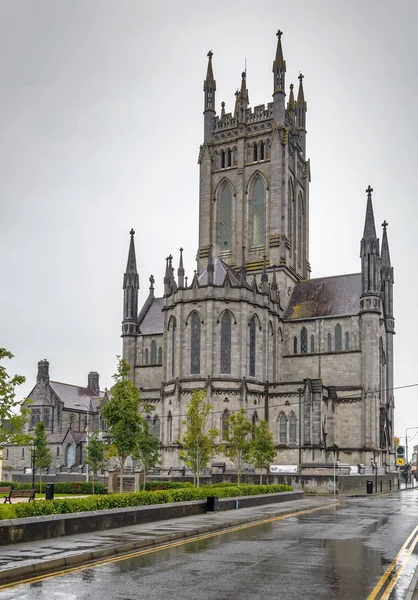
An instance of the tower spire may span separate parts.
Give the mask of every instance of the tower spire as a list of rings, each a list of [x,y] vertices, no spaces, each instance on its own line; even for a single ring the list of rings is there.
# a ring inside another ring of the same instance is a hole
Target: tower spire
[[[303,82],[304,77],[301,72],[298,77],[299,81],[299,85],[298,94],[296,105],[296,124],[299,131],[299,136],[300,142],[302,149],[303,154],[305,157],[306,145],[306,120],[307,104],[304,97]]]
[[[362,297],[369,295],[378,295],[380,292],[380,262],[379,241],[376,236],[376,232],[372,201],[372,194],[373,190],[370,185],[366,188],[367,200],[365,223],[363,237],[361,241],[361,250],[360,254],[362,262]],[[363,301],[363,308],[370,308],[372,304],[371,300],[367,300],[365,305]],[[376,302],[375,309],[379,310],[378,302]]]
[[[383,233],[381,251],[381,263],[383,268],[386,267],[391,267],[391,261],[390,257],[388,240],[387,235],[387,228],[388,224],[385,220],[382,224],[383,229]]]
[[[210,50],[207,55],[208,57],[208,62],[206,78],[204,81],[203,89],[204,93],[204,140],[210,140],[213,129],[213,119],[216,113],[215,108],[215,102],[216,82],[214,78],[212,64],[212,60],[213,52]]]
[[[277,45],[275,58],[273,64],[273,111],[274,117],[278,124],[284,124],[285,116],[285,83],[286,63],[283,57],[281,39],[283,32],[278,29],[277,36]]]
[[[184,279],[185,271],[183,265],[183,248],[180,248],[180,252],[179,267],[177,272],[178,278],[178,287],[183,289],[184,285]]]
[[[363,237],[365,239],[376,238],[376,233],[375,222],[372,203],[372,196],[373,188],[369,185],[366,190],[367,196],[367,201],[365,223]]]
[[[240,123],[246,123],[246,111],[248,107],[249,103],[249,96],[246,81],[246,71],[243,71],[241,77],[241,85],[240,90],[236,92],[235,115],[238,119]]]
[[[134,239],[135,231],[131,228],[130,235],[130,241],[126,271],[123,280],[124,302],[122,333],[135,332],[137,331],[136,322],[138,315],[138,301],[139,279],[137,269]],[[132,324],[134,321],[136,326],[132,327],[127,323]]]

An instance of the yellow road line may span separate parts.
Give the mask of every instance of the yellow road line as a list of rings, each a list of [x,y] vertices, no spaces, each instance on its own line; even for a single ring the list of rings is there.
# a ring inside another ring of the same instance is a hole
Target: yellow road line
[[[400,575],[404,569],[414,549],[418,542],[418,534],[414,540],[411,544],[401,564],[394,575],[386,589],[384,594],[382,596],[381,600],[389,600],[391,594],[395,586]]]
[[[387,582],[393,570],[396,566],[401,556],[405,551],[407,547],[413,538],[416,534],[418,530],[418,525],[417,525],[402,546],[392,561],[387,568],[385,572],[380,579],[369,595],[366,600],[375,600],[375,599],[383,587]],[[412,550],[417,542],[416,540],[413,545]],[[392,586],[391,592],[393,588]],[[389,596],[386,597],[389,598]]]
[[[250,528],[286,519],[336,507],[343,503],[337,502],[328,505],[307,509],[269,518],[251,522],[187,538],[127,553],[98,560],[93,560],[89,562],[75,567],[65,568],[57,572],[43,574],[16,582],[0,585],[0,591],[11,588],[34,583],[47,579],[56,577],[60,577],[87,569],[134,558],[158,552],[191,543]]]

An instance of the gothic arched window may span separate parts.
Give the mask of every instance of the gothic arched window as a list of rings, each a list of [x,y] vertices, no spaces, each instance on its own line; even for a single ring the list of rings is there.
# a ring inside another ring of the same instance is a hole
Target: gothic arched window
[[[221,436],[224,441],[228,439],[229,425],[229,419],[230,415],[229,410],[225,409],[222,415],[221,420]]]
[[[163,360],[162,355],[162,347],[159,347],[158,352],[158,363],[161,364],[162,364]]]
[[[226,182],[224,182],[221,187],[219,195],[218,214],[218,243],[220,251],[225,250],[230,250],[232,246],[232,190],[230,185]]]
[[[307,353],[308,348],[308,344],[307,329],[304,327],[302,327],[301,334],[301,353]]]
[[[172,442],[172,417],[171,412],[168,413],[167,422],[167,440],[168,442]]]
[[[225,167],[225,151],[223,150],[222,149],[220,154],[221,164],[221,169],[224,169]]]
[[[227,152],[227,167],[231,167],[232,161],[232,154],[230,149],[228,149]]]
[[[191,326],[190,337],[190,370],[191,374],[200,374],[200,363],[201,341],[201,326],[200,317],[197,312],[193,312],[190,319]]]
[[[252,437],[254,440],[255,436],[255,432],[258,421],[258,416],[257,411],[255,411],[252,416]]]
[[[44,421],[45,427],[47,430],[50,426],[50,413],[49,409],[45,409],[44,414]]]
[[[296,354],[298,353],[298,340],[296,336],[294,336],[293,343],[293,353]]]
[[[155,340],[152,340],[151,345],[151,359],[150,361],[152,365],[157,363],[157,345]]]
[[[328,333],[327,338],[327,348],[328,352],[331,352],[332,350],[332,338],[330,333]]]
[[[265,148],[264,143],[262,140],[260,143],[260,160],[264,160],[265,156]]]
[[[175,339],[176,325],[176,319],[172,317],[171,324],[171,376],[174,377],[175,371],[175,343],[176,337]]]
[[[293,195],[294,197],[293,186],[292,182],[289,178],[288,197],[288,225],[287,236],[291,247],[292,246],[293,232],[293,206],[294,200]]]
[[[285,415],[281,414],[279,418],[279,442],[282,443],[286,443],[287,441],[287,420]]]
[[[310,340],[310,352],[313,353],[315,352],[315,339],[314,335],[311,335]]]
[[[231,328],[232,326],[231,315],[229,311],[225,311],[223,315],[221,321],[220,359],[220,374],[231,374]]]
[[[153,420],[153,425],[152,432],[155,437],[159,440],[160,438],[160,420],[158,416],[156,415]]]
[[[348,330],[345,334],[345,350],[350,350],[350,338]]]
[[[292,412],[289,419],[289,442],[294,443],[296,443],[297,436],[296,433],[296,426],[297,422],[295,414]]]
[[[298,266],[302,265],[303,238],[303,205],[302,196],[300,193],[298,200],[298,204],[297,208],[298,208],[297,229],[297,233],[298,241],[297,239],[298,247]]]
[[[337,351],[341,351],[342,349],[342,329],[340,324],[335,325],[335,350]]]
[[[249,377],[255,377],[256,373],[256,319],[254,315],[250,320],[249,327]]]
[[[260,175],[257,174],[254,179],[251,190],[251,196],[253,212],[252,241],[253,245],[265,245],[265,188],[264,183]]]
[[[147,365],[149,364],[149,352],[148,348],[146,349],[145,350],[145,355],[144,364]]]
[[[256,162],[257,162],[258,158],[258,152],[257,145],[255,142],[253,145],[253,161]]]

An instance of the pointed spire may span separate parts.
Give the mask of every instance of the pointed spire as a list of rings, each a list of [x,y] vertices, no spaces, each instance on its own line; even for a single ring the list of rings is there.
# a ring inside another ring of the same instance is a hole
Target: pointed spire
[[[299,85],[297,101],[297,126],[299,129],[306,130],[306,120],[307,104],[304,98],[303,81],[304,76],[300,73],[298,78],[299,80]]]
[[[225,103],[223,100],[221,103],[221,118],[224,118],[225,116]]]
[[[135,231],[131,228],[130,234],[131,238],[130,239],[130,243],[127,263],[126,272],[126,273],[135,274],[137,273],[136,256],[135,250],[134,239]]]
[[[171,286],[172,272],[172,267],[171,260],[172,262],[172,257],[171,255],[165,259],[166,261],[166,266],[164,280],[164,295],[167,296],[171,294],[172,290]]]
[[[133,328],[124,322],[127,321],[135,321],[138,316],[138,301],[139,279],[136,262],[136,257],[134,241],[134,236],[135,232],[131,228],[130,235],[130,242],[126,270],[123,281],[124,299],[122,334],[131,333],[136,333],[136,324]]]
[[[283,57],[282,45],[281,43],[282,31],[279,30],[276,35],[278,39],[277,42],[276,54],[275,59],[273,63],[274,85],[274,90],[273,95],[279,92],[284,93],[285,87],[285,83],[286,63]]]
[[[365,239],[376,238],[376,232],[374,216],[373,212],[372,199],[372,194],[373,190],[370,185],[366,188],[367,198],[367,202],[365,222],[363,237]]]
[[[212,64],[212,60],[213,52],[210,50],[207,55],[208,57],[208,64],[206,78],[204,82],[203,90],[205,93],[205,101],[204,110],[207,111],[208,110],[215,111],[215,100],[216,82],[214,78]]]
[[[383,229],[383,233],[381,251],[381,261],[382,267],[391,267],[391,262],[390,257],[388,240],[387,235],[387,228],[388,224],[385,220],[382,224]]]
[[[245,246],[243,246],[242,249],[242,255],[240,271],[240,284],[242,285],[246,285],[247,283],[246,274],[247,276],[247,271],[245,259]]]
[[[296,104],[293,91],[294,87],[293,83],[291,83],[290,86],[290,90],[289,99],[287,107],[287,110],[290,112],[294,112],[296,109]]]
[[[180,248],[180,252],[179,267],[177,272],[178,278],[178,284],[179,288],[183,288],[184,286],[184,277],[185,273],[183,265],[183,248]]]
[[[248,91],[246,85],[246,71],[242,72],[241,86],[240,90],[236,92],[235,116],[241,124],[246,122],[246,111],[248,107],[249,103],[249,96]]]

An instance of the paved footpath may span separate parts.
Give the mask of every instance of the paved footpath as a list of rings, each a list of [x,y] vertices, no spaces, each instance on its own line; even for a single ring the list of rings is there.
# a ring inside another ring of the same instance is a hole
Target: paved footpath
[[[127,527],[18,544],[11,546],[0,546],[0,584],[10,580],[20,580],[40,573],[64,568],[103,558],[206,533],[216,531],[295,512],[324,507],[334,503],[332,498],[321,498],[315,497],[274,504],[228,511],[217,512],[150,523]]]

